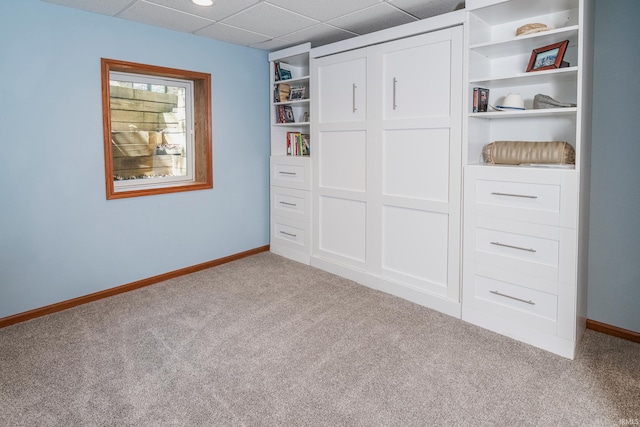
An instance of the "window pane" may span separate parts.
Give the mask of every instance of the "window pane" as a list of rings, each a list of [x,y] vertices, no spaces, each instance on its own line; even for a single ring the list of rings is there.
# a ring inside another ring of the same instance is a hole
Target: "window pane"
[[[138,180],[163,179],[175,180],[175,177],[189,177],[187,158],[189,154],[187,136],[188,129],[186,109],[186,87],[135,82],[111,78],[110,85],[111,124],[113,173],[114,181],[123,181],[136,180],[135,185],[141,184]]]

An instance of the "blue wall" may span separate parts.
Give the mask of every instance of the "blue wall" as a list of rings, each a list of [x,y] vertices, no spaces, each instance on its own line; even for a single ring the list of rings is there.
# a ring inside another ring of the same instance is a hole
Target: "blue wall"
[[[588,307],[588,318],[634,331],[640,332],[640,77],[640,52],[637,41],[640,37],[640,0],[596,0],[595,24],[592,169],[591,190]]]
[[[32,0],[1,0],[0,5],[0,251],[0,318],[269,244],[268,160],[269,152],[268,62],[266,52]],[[214,189],[192,192],[109,201],[105,199],[102,123],[100,57],[206,72],[212,74]]]

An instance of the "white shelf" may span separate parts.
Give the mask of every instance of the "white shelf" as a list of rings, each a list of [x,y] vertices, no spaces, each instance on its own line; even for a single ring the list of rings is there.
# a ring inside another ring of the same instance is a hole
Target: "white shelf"
[[[578,32],[579,28],[576,24],[568,27],[522,36],[506,40],[481,43],[470,46],[470,50],[488,58],[498,58],[516,55],[565,40],[569,40],[569,46],[573,46],[577,45],[578,39]]]
[[[290,123],[274,123],[273,126],[280,127],[293,127],[304,126],[308,126],[311,124],[308,122],[292,122]]]
[[[494,26],[506,23],[518,21],[544,15],[548,15],[572,9],[578,8],[578,0],[558,0],[550,1],[528,0],[516,0],[497,2],[493,0],[466,0],[466,10],[472,11],[474,15],[481,19],[488,24]]]
[[[281,84],[287,84],[304,83],[309,81],[309,77],[308,75],[300,77],[282,80],[275,80],[274,83],[276,85],[283,83]]]
[[[537,117],[569,115],[574,115],[578,112],[576,107],[570,107],[566,108],[540,109],[535,109],[520,111],[495,111],[476,113],[470,113],[468,117],[486,119],[505,119],[514,118]]]
[[[537,71],[521,73],[502,77],[486,77],[474,79],[470,79],[468,83],[478,86],[489,86],[492,88],[511,87],[515,86],[536,85],[548,83],[557,83],[573,81],[577,81],[578,66],[570,67],[548,70]]]
[[[274,102],[273,104],[274,106],[281,105],[288,105],[303,104],[307,104],[311,101],[308,99],[302,99],[298,100],[288,101],[278,102]]]
[[[569,164],[554,164],[542,165],[520,164],[516,165],[502,164],[491,164],[479,162],[477,163],[469,163],[469,166],[477,166],[489,168],[493,168],[497,169],[499,168],[506,169],[510,168],[515,169],[533,169],[543,171],[547,170],[560,171],[575,171],[575,165]]]

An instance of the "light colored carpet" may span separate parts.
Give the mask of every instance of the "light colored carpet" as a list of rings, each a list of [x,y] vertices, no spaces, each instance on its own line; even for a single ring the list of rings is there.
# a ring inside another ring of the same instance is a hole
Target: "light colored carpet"
[[[0,330],[0,423],[4,426],[546,426],[618,426],[628,419],[640,419],[640,345],[587,330],[576,359],[571,361],[414,304],[269,253],[261,254]]]

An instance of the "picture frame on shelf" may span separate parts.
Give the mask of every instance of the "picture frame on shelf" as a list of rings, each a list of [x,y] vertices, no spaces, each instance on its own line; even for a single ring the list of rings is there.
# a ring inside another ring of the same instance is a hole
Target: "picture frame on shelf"
[[[291,87],[290,94],[290,100],[300,100],[305,99],[306,88],[303,86],[294,86],[296,87]]]
[[[564,67],[566,63],[563,60],[569,41],[565,40],[560,42],[545,46],[537,49],[533,49],[526,71],[527,72],[555,69]]]

